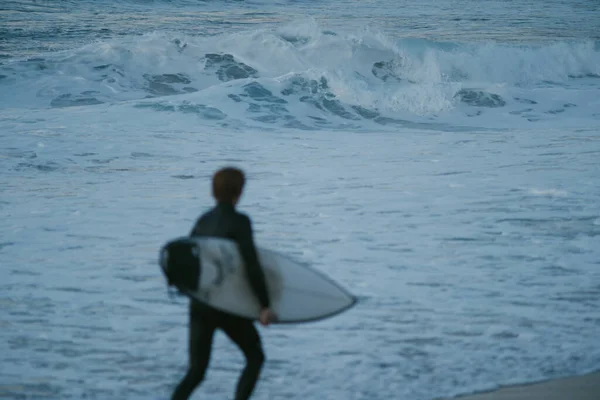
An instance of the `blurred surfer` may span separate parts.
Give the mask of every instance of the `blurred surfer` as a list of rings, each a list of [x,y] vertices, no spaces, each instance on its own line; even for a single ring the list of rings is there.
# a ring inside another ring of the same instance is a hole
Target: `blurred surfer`
[[[209,363],[213,338],[216,329],[220,329],[240,348],[246,359],[246,365],[238,381],[234,400],[245,400],[250,397],[254,389],[265,359],[260,337],[252,320],[237,316],[217,310],[197,301],[190,300],[189,343],[189,367],[187,373],[176,388],[172,396],[172,400],[187,399],[204,378]],[[228,167],[219,170],[214,174],[212,182],[212,193],[216,203],[214,207],[199,217],[189,236],[207,236],[227,238],[235,241],[238,245],[246,267],[247,277],[251,287],[262,307],[258,321],[266,327],[277,318],[270,308],[270,302],[263,271],[259,263],[254,242],[251,219],[245,214],[238,212],[235,208],[242,194],[245,183],[244,173],[240,169]]]

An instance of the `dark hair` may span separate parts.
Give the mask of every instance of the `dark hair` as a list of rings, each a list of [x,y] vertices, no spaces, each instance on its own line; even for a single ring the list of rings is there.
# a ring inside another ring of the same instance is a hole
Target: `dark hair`
[[[212,189],[213,197],[219,202],[223,202],[232,203],[235,198],[241,196],[245,182],[245,176],[242,170],[234,167],[226,167],[219,170],[214,174],[212,182]]]

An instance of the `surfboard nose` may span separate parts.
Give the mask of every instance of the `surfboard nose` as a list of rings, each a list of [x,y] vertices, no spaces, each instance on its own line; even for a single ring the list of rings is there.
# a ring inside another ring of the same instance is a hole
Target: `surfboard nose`
[[[199,250],[194,242],[186,238],[180,238],[170,242],[161,248],[159,256],[159,264],[169,286],[174,286],[181,290],[197,290],[199,285],[200,267]]]

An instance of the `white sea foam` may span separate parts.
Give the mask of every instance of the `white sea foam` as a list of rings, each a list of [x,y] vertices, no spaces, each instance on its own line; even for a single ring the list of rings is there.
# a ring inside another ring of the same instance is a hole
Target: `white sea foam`
[[[593,350],[597,338],[598,274],[598,186],[592,184],[598,171],[581,167],[595,164],[596,133],[553,131],[434,133],[416,130],[358,133],[347,132],[255,131],[199,126],[196,114],[169,115],[130,106],[101,105],[54,110],[1,110],[0,135],[1,165],[5,181],[1,208],[2,260],[9,260],[4,280],[3,355],[14,368],[4,373],[0,385],[19,382],[29,391],[35,388],[49,397],[95,392],[138,399],[133,391],[166,395],[185,369],[185,304],[169,302],[156,262],[157,250],[164,241],[188,231],[196,215],[211,205],[208,181],[213,170],[225,164],[241,165],[250,175],[242,209],[253,215],[258,242],[309,262],[342,283],[361,298],[360,304],[348,313],[318,324],[263,330],[268,360],[256,399],[276,396],[367,399],[399,396],[422,400],[504,384],[583,372],[598,367],[600,353]],[[227,396],[235,377],[232,370],[243,361],[237,351],[218,334],[210,377],[199,393]],[[535,192],[543,180],[545,188],[561,188],[568,196]],[[67,379],[85,379],[85,385],[61,385]],[[567,153],[579,155],[576,161],[563,156]],[[52,368],[30,368],[49,362]]]
[[[533,188],[529,191],[534,195],[547,196],[566,196],[569,194],[566,191],[557,189],[545,189]]]

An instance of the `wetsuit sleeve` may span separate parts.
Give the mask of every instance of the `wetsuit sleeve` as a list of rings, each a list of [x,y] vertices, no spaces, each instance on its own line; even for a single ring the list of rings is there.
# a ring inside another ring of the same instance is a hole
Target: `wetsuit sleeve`
[[[270,305],[270,301],[265,280],[264,273],[259,263],[256,249],[254,244],[252,227],[250,219],[246,216],[242,214],[239,229],[239,236],[236,238],[240,249],[241,254],[245,263],[247,276],[250,284],[262,307],[267,309]]]

